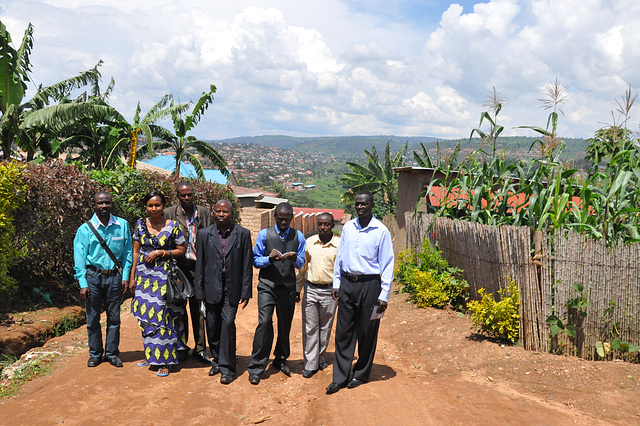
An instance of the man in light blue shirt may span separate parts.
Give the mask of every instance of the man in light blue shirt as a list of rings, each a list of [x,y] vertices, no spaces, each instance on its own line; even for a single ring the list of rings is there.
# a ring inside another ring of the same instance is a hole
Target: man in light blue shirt
[[[306,242],[303,234],[289,226],[293,218],[293,209],[289,203],[279,203],[275,210],[276,226],[261,230],[258,234],[254,250],[254,266],[259,268],[258,301],[259,323],[255,331],[251,361],[248,367],[250,384],[257,385],[260,381],[260,376],[266,369],[274,337],[272,316],[275,308],[278,319],[278,337],[275,345],[273,367],[288,375],[291,371],[285,362],[290,354],[290,330],[296,303],[299,299],[299,292],[296,296],[296,277],[295,268],[299,269],[304,265]]]
[[[333,369],[333,380],[326,390],[327,394],[332,394],[345,387],[354,388],[368,382],[375,353],[380,319],[379,315],[386,310],[393,277],[394,257],[391,235],[385,225],[372,215],[374,200],[370,191],[360,191],[355,198],[355,208],[358,218],[348,222],[343,228],[337,255],[334,266],[333,289],[333,296],[338,302],[337,320],[335,338],[335,351]],[[353,367],[353,374],[349,382],[349,377],[355,351],[356,341],[358,346],[358,360]]]
[[[90,222],[114,255],[118,263],[116,264],[102,245],[87,223],[80,226],[74,240],[75,277],[80,284],[80,295],[85,301],[90,359],[87,364],[90,368],[97,366],[103,361],[103,355],[108,362],[117,367],[124,366],[119,358],[120,312],[120,304],[122,295],[126,289],[132,265],[132,241],[128,221],[111,215],[112,197],[107,191],[99,191],[94,194],[95,213]],[[103,349],[100,316],[103,300],[106,304],[107,326],[105,344]]]

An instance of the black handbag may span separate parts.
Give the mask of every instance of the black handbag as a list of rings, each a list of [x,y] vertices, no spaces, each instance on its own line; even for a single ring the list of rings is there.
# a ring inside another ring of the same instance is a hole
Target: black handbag
[[[171,259],[169,263],[169,269],[167,277],[167,288],[165,296],[167,303],[178,305],[184,304],[188,299],[194,295],[194,289],[191,282],[177,264],[177,263],[171,254]]]
[[[168,271],[167,278],[165,299],[168,304],[179,305],[185,304],[187,300],[195,294],[193,285],[178,265],[170,250],[167,250],[171,257],[171,258],[168,262]],[[144,232],[148,235],[153,245],[156,250],[161,250],[161,246],[156,236],[150,233],[146,225],[146,220],[140,222]]]

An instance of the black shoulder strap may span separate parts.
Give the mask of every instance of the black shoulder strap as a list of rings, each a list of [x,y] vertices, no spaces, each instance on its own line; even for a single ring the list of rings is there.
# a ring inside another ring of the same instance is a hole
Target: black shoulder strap
[[[120,262],[115,256],[107,244],[104,240],[99,234],[93,225],[90,221],[86,221],[87,224],[96,237],[103,248],[107,253],[114,263],[117,268],[121,268],[121,264]]]

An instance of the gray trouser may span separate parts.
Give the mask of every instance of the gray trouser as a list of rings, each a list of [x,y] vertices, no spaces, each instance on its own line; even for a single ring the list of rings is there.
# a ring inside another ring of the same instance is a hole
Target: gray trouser
[[[304,369],[309,370],[317,370],[320,363],[326,362],[325,358],[325,354],[330,337],[333,320],[337,305],[337,301],[332,298],[332,284],[318,285],[310,283],[306,283],[302,303],[302,323],[303,329],[302,338],[304,357]]]
[[[206,344],[205,317],[200,310],[200,304],[194,295],[188,301],[188,308],[185,304],[185,309],[188,309],[191,318],[191,324],[195,345],[193,351],[194,354],[204,352],[206,351]],[[194,279],[195,261],[187,260],[183,260],[180,267],[190,281],[194,286]],[[184,322],[184,344],[180,343],[178,350],[189,350],[188,342],[189,340],[189,324],[187,320],[187,316],[185,311]]]

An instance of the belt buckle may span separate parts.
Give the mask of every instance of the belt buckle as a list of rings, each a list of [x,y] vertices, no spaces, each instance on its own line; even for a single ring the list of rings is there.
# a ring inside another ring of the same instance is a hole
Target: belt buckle
[[[356,282],[358,281],[358,277],[356,274],[345,272],[345,275],[348,280],[352,282]]]

